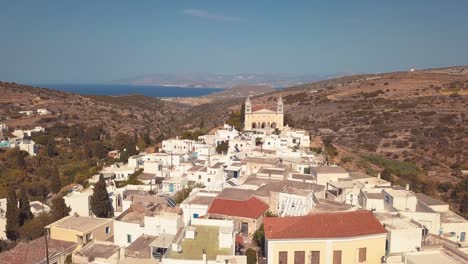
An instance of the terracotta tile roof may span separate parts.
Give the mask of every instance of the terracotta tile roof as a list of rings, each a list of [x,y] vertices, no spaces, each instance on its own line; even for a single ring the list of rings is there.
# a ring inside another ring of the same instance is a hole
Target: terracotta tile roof
[[[304,216],[292,217],[268,217],[264,219],[265,235],[267,239],[293,239],[336,238],[352,237],[386,233],[385,229],[382,225],[370,211],[355,211],[351,212],[327,213],[312,214]]]
[[[250,218],[256,219],[262,215],[269,207],[269,206],[255,197],[251,197],[250,199],[242,201],[237,200],[219,199],[220,198],[214,199],[208,211],[209,214],[221,215]]]
[[[273,111],[275,110],[272,110],[269,106],[263,105],[256,105],[252,107],[252,112],[253,112],[265,109],[268,110]]]
[[[11,250],[4,252],[0,253],[0,264],[34,264],[44,262],[46,258],[45,253],[45,244],[44,237],[41,237],[26,243],[21,242]],[[61,241],[52,239],[48,239],[49,249],[49,257],[52,258],[58,255],[71,253],[76,246],[76,244],[71,242]]]

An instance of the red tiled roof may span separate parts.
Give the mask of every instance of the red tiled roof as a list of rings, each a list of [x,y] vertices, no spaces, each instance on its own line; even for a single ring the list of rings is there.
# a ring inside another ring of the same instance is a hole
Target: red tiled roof
[[[258,111],[264,109],[272,111],[275,111],[266,106],[258,105],[257,106],[253,106],[252,109],[253,112]]]
[[[26,243],[22,242],[20,243],[12,249],[9,250],[0,254],[0,264],[34,264],[42,262],[45,262],[46,257],[45,254],[45,244],[44,237],[41,237]],[[76,245],[75,243],[51,239],[48,239],[49,253],[49,257],[51,258],[64,253],[67,252],[67,254],[72,252]]]
[[[211,214],[231,216],[242,217],[256,219],[262,215],[269,207],[269,206],[255,197],[251,197],[250,199],[242,201],[237,200],[219,199],[220,198],[214,199],[209,208],[208,213]]]
[[[267,239],[294,239],[333,238],[348,237],[363,236],[377,234],[383,234],[387,232],[383,226],[370,211],[355,211],[351,212],[327,213],[312,214],[304,216],[290,217],[268,217],[264,219],[265,235]]]

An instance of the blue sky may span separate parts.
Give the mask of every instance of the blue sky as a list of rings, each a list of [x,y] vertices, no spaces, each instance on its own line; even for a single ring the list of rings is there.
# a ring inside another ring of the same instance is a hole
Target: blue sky
[[[97,83],[146,74],[166,73],[206,72],[223,74],[244,73],[257,73],[324,74],[405,70],[413,67],[420,68],[468,64],[468,1],[460,0],[440,1],[436,0],[388,1],[356,0],[327,1],[217,0],[210,1],[200,0],[134,0],[91,1],[81,0],[0,0],[0,80],[28,83],[49,83],[56,82],[79,83]]]

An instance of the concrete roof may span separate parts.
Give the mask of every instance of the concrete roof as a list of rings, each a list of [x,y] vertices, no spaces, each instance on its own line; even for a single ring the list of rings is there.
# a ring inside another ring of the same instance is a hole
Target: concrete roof
[[[343,211],[347,211],[351,209],[351,205],[346,204],[329,200],[325,199],[319,199],[319,203],[316,204],[311,211],[311,213],[339,212]]]
[[[159,264],[160,262],[159,260],[151,258],[138,258],[126,257],[120,260],[119,259],[119,264]]]
[[[282,192],[286,186],[290,187],[303,190],[310,191],[319,192],[325,189],[325,186],[320,185],[311,183],[305,183],[296,181],[286,180],[270,180],[266,182],[255,191],[254,195],[264,197],[268,197],[270,194],[270,192]]]
[[[447,264],[457,264],[458,262],[454,260],[447,255],[438,250],[436,251],[428,251],[415,253],[411,254],[407,254],[407,263],[410,264],[422,264],[420,263],[429,264],[438,264],[442,263]]]
[[[189,169],[186,171],[191,172],[195,172],[200,170],[204,168],[205,166],[200,165],[197,165],[193,166]]]
[[[150,253],[150,246],[153,241],[157,238],[156,236],[144,235],[143,235],[139,237],[125,249],[125,254],[127,257],[144,258],[152,258],[151,254]]]
[[[171,246],[172,242],[174,239],[175,235],[168,234],[164,234],[162,233],[153,240],[150,244],[151,247],[162,248],[168,248]]]
[[[291,176],[292,179],[301,180],[305,180],[314,181],[316,177],[312,175],[308,174],[292,173]]]
[[[431,208],[424,204],[419,201],[417,201],[416,208],[415,212],[430,213],[438,213],[435,211]]]
[[[86,232],[106,223],[112,223],[113,219],[97,218],[86,217],[74,216],[69,216],[64,218],[63,218],[47,226],[48,227],[56,227],[64,229],[74,230],[85,233]]]
[[[344,168],[337,166],[319,166],[315,167],[311,167],[311,171],[316,171],[314,172],[324,174],[339,173],[348,173]]]
[[[421,193],[415,193],[416,198],[421,202],[428,206],[443,205],[448,205],[444,202],[439,200],[423,194]]]
[[[468,221],[462,217],[458,215],[452,211],[446,211],[448,212],[441,213],[441,223],[468,223]]]
[[[217,197],[213,196],[209,196],[197,195],[187,203],[193,204],[200,205],[208,205]]]
[[[405,229],[409,229],[420,228],[417,224],[411,221],[411,219],[402,217],[397,215],[385,212],[377,212],[379,213],[374,213],[374,214],[381,223],[385,225],[385,227],[391,230]]]
[[[231,200],[241,200],[239,201],[247,200],[253,195],[254,191],[252,190],[241,189],[235,188],[225,188],[218,196],[217,198]]]
[[[85,256],[89,259],[100,258],[108,259],[109,258],[119,251],[120,247],[115,245],[109,244],[94,243],[90,243],[83,248],[79,251],[77,253],[81,255]]]
[[[142,173],[136,177],[138,178],[136,179],[141,180],[150,180],[156,178],[156,175],[152,173]]]
[[[369,199],[383,199],[384,197],[383,193],[382,192],[376,193],[372,193],[366,192],[365,194],[368,198]]]

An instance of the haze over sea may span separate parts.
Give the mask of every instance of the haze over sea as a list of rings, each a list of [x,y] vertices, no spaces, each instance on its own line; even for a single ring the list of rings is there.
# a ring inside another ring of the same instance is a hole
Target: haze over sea
[[[84,95],[120,95],[139,94],[152,97],[194,97],[207,95],[215,92],[219,92],[225,90],[220,88],[193,88],[169,86],[146,86],[136,85],[114,84],[34,84],[34,86],[46,88]]]

